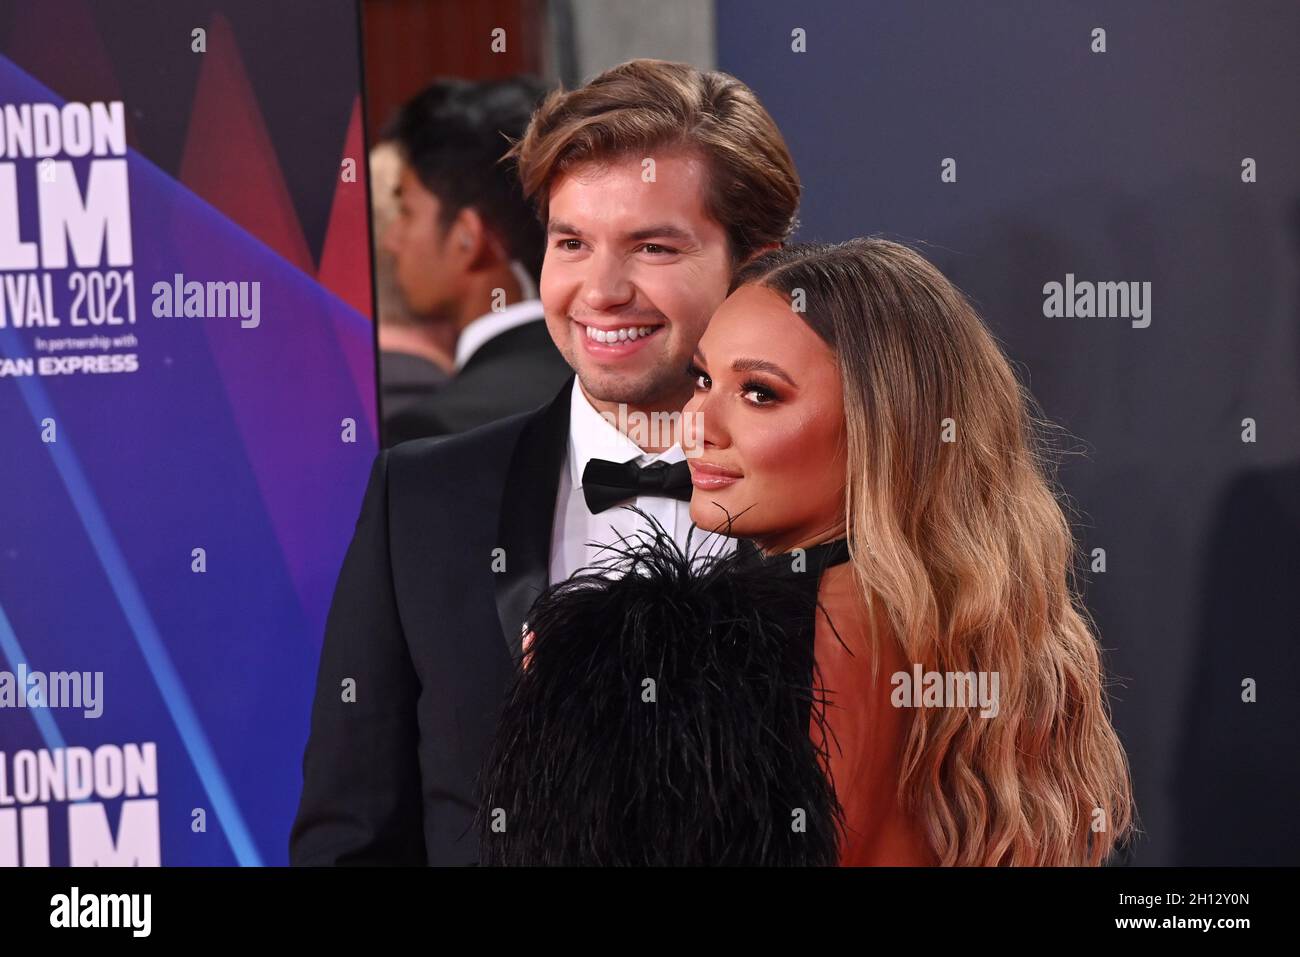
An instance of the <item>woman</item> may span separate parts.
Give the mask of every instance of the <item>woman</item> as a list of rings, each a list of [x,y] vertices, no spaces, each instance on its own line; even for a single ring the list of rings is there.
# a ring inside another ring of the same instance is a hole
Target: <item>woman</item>
[[[1041,421],[996,342],[962,295],[923,257],[895,243],[869,239],[834,245],[801,245],[766,254],[743,268],[702,339],[691,370],[697,390],[683,414],[702,425],[700,454],[691,458],[693,521],[752,542],[760,558],[717,561],[689,580],[662,541],[628,549],[625,578],[596,574],[544,596],[532,619],[536,635],[485,772],[483,844],[487,863],[700,861],[684,844],[694,835],[709,849],[704,862],[991,865],[1100,864],[1133,826],[1127,761],[1107,714],[1098,646],[1070,581],[1075,553],[1069,525],[1052,490]],[[662,647],[683,674],[692,648],[703,648],[699,687],[647,710],[631,707],[627,685],[658,668],[654,653]],[[816,556],[806,580],[825,614],[812,615],[756,569],[796,568],[809,555]],[[800,843],[772,824],[788,810],[817,839]],[[803,704],[811,751],[785,721],[793,703]],[[740,620],[750,641],[715,640]],[[812,650],[811,681],[795,648],[782,658],[790,644]],[[668,817],[647,810],[683,795]],[[737,644],[762,661],[729,658]],[[727,744],[720,751],[709,734],[716,726]],[[831,784],[829,801],[818,794],[818,778]]]

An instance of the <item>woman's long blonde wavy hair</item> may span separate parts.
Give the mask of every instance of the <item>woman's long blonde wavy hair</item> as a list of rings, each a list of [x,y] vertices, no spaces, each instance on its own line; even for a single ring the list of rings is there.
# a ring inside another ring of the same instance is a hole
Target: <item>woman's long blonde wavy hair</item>
[[[899,798],[922,822],[931,849],[943,865],[1099,865],[1134,826],[1127,758],[1110,720],[1098,643],[1076,586],[1078,555],[1049,458],[1048,423],[972,305],[929,261],[905,246],[879,239],[858,239],[836,245],[800,244],[762,255],[739,272],[732,289],[754,282],[783,294],[836,353],[841,371],[847,438],[846,523],[854,572],[871,619],[882,608],[889,622],[870,621],[872,635],[894,635],[906,660],[940,673],[999,672],[999,712],[985,719],[973,708],[916,708],[904,750]]]

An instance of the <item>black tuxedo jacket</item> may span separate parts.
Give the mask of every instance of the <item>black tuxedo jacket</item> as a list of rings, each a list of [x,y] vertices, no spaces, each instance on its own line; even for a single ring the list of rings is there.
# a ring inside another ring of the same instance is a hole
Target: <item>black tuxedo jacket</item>
[[[557,389],[573,372],[556,348],[543,319],[537,319],[506,330],[483,344],[448,383],[429,395],[408,403],[402,408],[384,417],[383,445],[389,447],[414,439],[463,432],[508,416],[531,410],[547,402]]]
[[[548,584],[550,541],[559,479],[567,451],[571,378],[548,405],[459,435],[411,441],[380,452],[375,460],[353,538],[344,561],[328,617],[303,768],[303,791],[290,839],[290,864],[477,864],[474,786],[521,650],[521,626],[533,599]]]

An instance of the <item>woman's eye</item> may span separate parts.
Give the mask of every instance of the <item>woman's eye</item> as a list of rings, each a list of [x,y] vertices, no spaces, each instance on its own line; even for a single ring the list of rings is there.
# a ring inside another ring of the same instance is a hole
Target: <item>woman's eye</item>
[[[690,365],[687,370],[687,374],[695,379],[694,386],[697,391],[706,390],[711,387],[711,381],[708,375],[697,367]]]
[[[756,405],[762,405],[769,404],[775,401],[778,397],[770,389],[755,383],[746,383],[743,387],[742,395],[748,401]]]

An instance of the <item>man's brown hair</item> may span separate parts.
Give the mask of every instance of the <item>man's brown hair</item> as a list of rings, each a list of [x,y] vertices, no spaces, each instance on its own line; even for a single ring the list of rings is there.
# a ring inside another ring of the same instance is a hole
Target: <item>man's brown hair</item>
[[[649,156],[655,150],[679,149],[699,155],[707,163],[706,211],[727,230],[733,262],[741,263],[762,246],[786,242],[794,228],[801,187],[795,166],[780,131],[751,89],[731,75],[662,60],[635,59],[610,69],[577,90],[552,92],[537,109],[523,137],[515,143],[507,156],[515,160],[524,194],[534,201],[544,227],[547,222],[550,190],[557,177],[577,165],[631,155]]]

